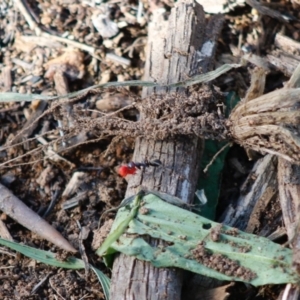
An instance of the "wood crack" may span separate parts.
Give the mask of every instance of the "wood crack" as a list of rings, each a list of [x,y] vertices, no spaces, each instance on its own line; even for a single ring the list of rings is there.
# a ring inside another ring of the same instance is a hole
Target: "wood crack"
[[[149,43],[145,71],[145,80],[153,78],[160,84],[179,82],[185,74],[195,73],[199,70],[207,73],[210,69],[206,66],[213,66],[215,47],[223,20],[222,16],[213,17],[206,25],[205,15],[201,6],[192,0],[178,1],[171,12],[168,23],[163,20],[162,16],[155,14],[153,22],[149,27]],[[149,189],[155,189],[181,198],[184,202],[191,203],[193,198],[197,183],[203,146],[203,141],[198,138],[193,137],[170,140],[148,139],[140,136],[136,141],[136,145],[133,158],[134,161],[144,161],[146,155],[148,159],[157,158],[161,160],[166,168],[159,170],[151,167],[144,175],[138,174],[129,179],[126,197],[130,196],[136,193],[140,184]],[[138,261],[133,258],[121,254],[114,262],[111,287],[111,299],[144,299],[151,300],[164,299],[181,300],[181,292],[183,271],[172,268],[155,268],[149,262]],[[175,88],[145,88],[142,93],[143,98],[148,97],[154,93],[159,94],[178,92],[178,95],[188,95],[189,91],[185,87]],[[207,36],[211,36],[209,40],[214,42],[214,47],[211,56],[204,57],[200,62],[194,59],[198,51],[206,41]],[[218,27],[214,35],[207,34],[203,28],[213,28]],[[156,246],[159,241],[150,239],[149,243]],[[186,52],[189,56],[179,55],[177,50]],[[127,270],[133,267],[131,260],[135,260],[134,270]],[[121,265],[123,272],[116,272]],[[128,285],[128,274],[132,283]]]

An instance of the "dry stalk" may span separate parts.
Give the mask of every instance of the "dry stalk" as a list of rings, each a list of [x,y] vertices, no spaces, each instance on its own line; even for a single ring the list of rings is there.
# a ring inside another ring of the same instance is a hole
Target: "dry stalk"
[[[300,152],[300,140],[298,130],[300,123],[300,112],[298,107],[300,102],[300,88],[295,88],[286,89],[284,88],[261,96],[250,101],[241,101],[232,112],[229,118],[229,122],[231,137],[235,142],[247,148],[268,153],[275,154],[291,162],[299,164]]]

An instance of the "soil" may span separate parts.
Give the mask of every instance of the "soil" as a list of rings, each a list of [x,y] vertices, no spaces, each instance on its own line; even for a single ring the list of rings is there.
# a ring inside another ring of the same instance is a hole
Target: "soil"
[[[151,97],[140,106],[141,87],[102,90],[94,90],[74,99],[68,100],[0,103],[0,182],[16,196],[53,226],[78,250],[82,227],[87,231],[82,242],[89,262],[110,276],[110,272],[95,253],[95,246],[103,241],[103,235],[107,234],[115,212],[108,213],[100,233],[97,229],[100,216],[105,211],[119,205],[126,191],[126,180],[118,175],[116,168],[122,164],[130,161],[134,147],[134,137],[146,132],[149,137],[172,138],[179,134],[193,134],[189,129],[194,124],[189,117],[194,114],[203,113],[203,123],[207,122],[212,133],[207,138],[225,138],[229,135],[221,117],[216,123],[210,122],[210,118],[216,120],[218,115],[215,107],[196,106],[197,97],[186,100],[184,111],[177,106],[170,121],[163,123],[164,116],[177,97],[159,99]],[[56,95],[76,91],[98,83],[141,79],[146,58],[147,26],[155,9],[162,8],[168,13],[174,4],[173,1],[141,1],[145,10],[139,15],[138,1],[102,1],[33,0],[19,1],[3,0],[0,6],[0,91],[30,94]],[[0,260],[0,299],[104,299],[101,287],[93,272],[66,270],[48,266],[1,247]],[[261,16],[249,6],[236,7],[226,14],[226,20],[220,40],[216,62],[221,65],[228,59],[234,62],[236,53],[243,49],[263,56],[274,48],[274,33],[282,29],[292,40],[299,41],[300,13],[286,0],[267,4],[277,11],[293,17],[292,21],[286,23],[267,16]],[[217,209],[220,216],[227,200],[237,197],[253,163],[248,161],[245,150],[234,145],[227,156],[225,174],[220,197],[223,202]],[[222,76],[214,82],[216,98],[221,100],[220,94],[235,91],[242,99],[250,84],[249,70],[245,67]],[[53,244],[43,240],[2,213],[1,218],[13,240],[35,248],[60,252]],[[284,287],[276,286],[258,289],[246,288],[240,283],[230,287],[228,299],[276,299]],[[288,78],[282,73],[274,69],[268,74],[265,92],[280,88]],[[269,222],[277,218],[280,208],[278,203],[272,203],[260,219]],[[134,122],[138,119],[141,110],[146,116],[144,127],[135,128]],[[81,175],[72,191],[65,191],[70,181],[79,171]],[[185,124],[177,127],[172,122],[172,117]],[[49,155],[49,149],[59,154],[60,159]],[[195,253],[201,261],[206,253]],[[204,131],[200,126],[197,130],[199,136]],[[236,272],[247,273],[238,266]],[[259,227],[259,220],[254,220],[255,226]],[[218,232],[214,232],[214,238],[218,238]],[[74,47],[73,41],[80,43]],[[234,159],[239,163],[232,163]]]

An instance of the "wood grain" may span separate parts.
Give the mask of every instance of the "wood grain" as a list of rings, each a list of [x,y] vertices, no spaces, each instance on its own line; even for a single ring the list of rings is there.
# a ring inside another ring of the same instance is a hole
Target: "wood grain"
[[[144,80],[154,80],[162,84],[173,83],[183,80],[192,75],[209,71],[213,65],[217,39],[222,27],[223,21],[223,16],[214,16],[207,25],[202,7],[192,0],[178,2],[172,10],[167,22],[159,12],[155,13],[153,21],[149,28],[147,59]],[[199,139],[182,137],[171,141],[148,140],[144,138],[137,138],[133,160],[142,162],[145,158],[152,159],[160,159],[165,167],[151,168],[129,179],[126,197],[136,193],[140,185],[180,197],[183,201],[191,203],[193,199],[199,172],[203,141]],[[181,292],[183,272],[172,268],[156,268],[146,262],[121,254],[115,260],[112,272],[111,299],[181,299]],[[156,93],[165,93],[176,92],[188,95],[188,90],[182,87],[177,89],[155,88],[144,88],[143,97]],[[153,246],[163,241],[149,240]]]

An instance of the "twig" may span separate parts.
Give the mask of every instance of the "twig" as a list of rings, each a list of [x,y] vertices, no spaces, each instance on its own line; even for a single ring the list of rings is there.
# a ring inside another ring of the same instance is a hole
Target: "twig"
[[[63,198],[67,198],[71,196],[78,190],[80,185],[86,180],[86,173],[84,172],[74,172],[71,178],[65,188],[62,195]]]
[[[46,146],[47,145],[48,145],[48,149],[44,151],[48,158],[56,162],[59,161],[63,161],[67,163],[71,168],[74,168],[75,166],[74,164],[57,154],[51,147],[47,141],[43,138],[41,137],[37,137],[37,140],[42,144]]]
[[[113,53],[107,53],[106,55],[106,59],[108,59],[114,61],[116,63],[118,63],[126,66],[130,66],[131,62],[129,59],[119,56]]]
[[[14,161],[19,160],[19,159],[31,154],[32,154],[43,149],[43,146],[40,146],[40,147],[33,149],[23,154],[9,160],[5,162],[0,164],[0,168]]]
[[[74,47],[82,50],[87,52],[93,56],[95,58],[101,61],[102,59],[96,55],[95,56],[95,51],[94,47],[86,45],[87,44],[79,43],[80,42],[70,40],[66,38],[64,38],[57,36],[44,32],[43,33],[42,31],[41,36],[52,39],[52,40],[67,44]]]
[[[32,292],[31,290],[31,295],[36,293],[39,288],[46,282],[51,274],[52,273],[48,273],[43,279],[41,279],[39,283],[33,287]]]
[[[17,254],[10,252],[5,249],[1,247],[0,248],[0,253],[10,256],[15,257],[17,257]],[[14,268],[14,266],[9,266],[5,267],[1,266],[1,270],[2,269]]]
[[[79,238],[78,243],[79,241],[79,249],[81,256],[82,259],[84,263],[85,269],[85,275],[88,276],[89,268],[90,270],[88,259],[83,241],[87,239],[89,233],[89,229],[85,226],[82,227],[79,222],[80,221],[76,220],[79,230],[80,228]]]
[[[0,168],[3,167],[9,163],[10,163],[13,161],[17,160],[33,153],[37,151],[42,151],[46,146],[45,144],[45,146],[41,146],[38,148],[32,150],[19,156],[12,159],[1,164],[0,163]],[[86,144],[95,143],[103,139],[107,138],[107,136],[101,136],[101,137],[87,141],[85,141],[80,144],[72,145],[62,150],[59,151],[61,152],[66,151],[83,144]],[[36,163],[45,159],[53,157],[53,154],[48,155],[50,156],[46,156],[40,159],[35,160],[27,163],[22,163],[14,165],[12,166],[15,166],[30,165]],[[48,145],[52,145],[57,142],[61,140],[61,138],[58,138],[58,139],[46,145]],[[65,136],[68,137],[69,135]],[[13,167],[11,166],[9,166],[9,167]]]
[[[53,77],[55,85],[56,90],[58,95],[62,95],[70,93],[69,92],[69,90],[68,81],[63,71],[56,71]],[[65,120],[67,119],[69,129],[73,127],[73,125],[72,106],[68,103],[68,101],[64,102],[64,99],[60,99],[60,101],[63,111],[63,115],[65,116]],[[59,133],[61,137],[64,137],[64,133],[62,129],[63,127],[63,120],[57,120],[57,121],[59,129]],[[66,147],[66,143],[64,139],[63,138],[62,145],[64,149]]]
[[[289,293],[291,289],[292,285],[291,284],[287,284],[287,285],[285,289],[281,299],[284,300],[290,299],[287,297],[289,297]]]
[[[39,27],[38,25],[31,15],[28,11],[28,8],[27,8],[25,3],[21,0],[15,0],[14,2],[17,7],[20,11],[21,13],[24,17],[30,28],[30,29],[35,31],[37,35],[40,35],[42,31]]]
[[[66,300],[66,298],[65,298],[59,293],[58,289],[55,288],[52,282],[52,278],[50,278],[49,281],[50,285],[55,292],[56,292],[58,296],[62,298],[64,300]]]
[[[258,1],[254,0],[246,0],[245,2],[249,5],[254,8],[260,13],[263,15],[267,15],[278,20],[283,22],[287,22],[295,18],[292,17],[289,17],[285,15],[284,15],[277,11],[269,8],[260,4]]]
[[[136,15],[137,22],[141,24],[143,11],[143,1],[139,0],[138,2],[137,17]]]
[[[220,154],[222,152],[229,146],[231,146],[231,143],[228,143],[222,147],[213,157],[209,163],[207,165],[203,171],[205,173],[207,172],[209,168]]]
[[[15,0],[15,3],[17,7],[20,11],[29,25],[30,29],[34,30],[37,36],[41,36],[50,39],[70,45],[76,48],[80,49],[89,53],[94,57],[100,60],[102,59],[95,55],[95,51],[94,47],[81,43],[64,38],[57,36],[51,34],[46,32],[41,29],[28,11],[27,5],[26,5],[24,0]]]
[[[78,206],[79,203],[83,201],[82,200],[86,198],[88,193],[86,191],[80,193],[74,197],[68,200],[63,203],[62,208],[65,210],[70,209],[76,206]]]
[[[20,140],[27,140],[27,137],[31,135],[39,124],[38,121],[41,120],[41,116],[43,116],[43,113],[48,103],[45,101],[41,100],[38,104],[37,108],[33,111],[21,130],[16,135],[13,139],[9,141],[9,145],[13,146],[15,144],[20,142]]]
[[[107,113],[102,112],[98,111],[95,111],[98,113],[104,115],[101,117],[111,117],[125,110],[132,109],[132,108],[136,108],[136,104],[134,101],[133,103],[119,109],[113,112]],[[124,121],[126,121],[125,119]]]
[[[59,195],[60,189],[54,189],[54,191],[52,187],[52,195],[50,204],[49,204],[47,209],[43,215],[42,217],[45,218],[47,217],[50,212],[51,212],[55,205]]]

